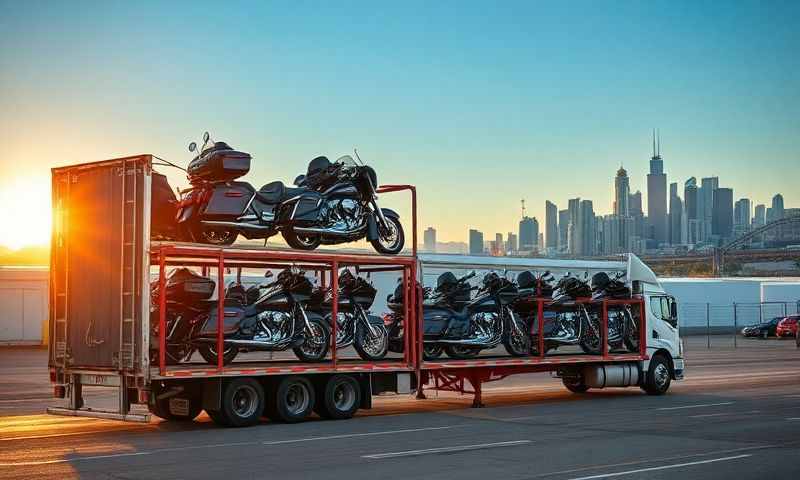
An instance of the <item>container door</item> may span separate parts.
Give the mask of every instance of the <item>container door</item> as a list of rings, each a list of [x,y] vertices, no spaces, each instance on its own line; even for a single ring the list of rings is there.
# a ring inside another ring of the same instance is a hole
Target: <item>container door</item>
[[[143,156],[53,170],[53,192],[54,224],[51,245],[51,304],[50,313],[52,342],[50,361],[52,366],[99,369],[130,372],[139,371],[146,365],[142,352],[148,351],[139,339],[143,339],[142,329],[149,293],[145,288],[148,260],[144,254],[149,238],[150,156]]]

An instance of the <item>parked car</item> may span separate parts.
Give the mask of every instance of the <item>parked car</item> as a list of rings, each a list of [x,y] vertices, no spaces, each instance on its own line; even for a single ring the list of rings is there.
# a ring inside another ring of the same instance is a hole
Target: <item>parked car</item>
[[[766,338],[770,336],[776,336],[776,332],[778,324],[785,317],[776,317],[766,322],[746,326],[741,330],[741,334],[746,337],[755,337]]]
[[[779,338],[788,337],[796,337],[797,333],[798,326],[798,322],[800,319],[800,313],[795,315],[790,315],[780,320],[776,328],[776,334]]]

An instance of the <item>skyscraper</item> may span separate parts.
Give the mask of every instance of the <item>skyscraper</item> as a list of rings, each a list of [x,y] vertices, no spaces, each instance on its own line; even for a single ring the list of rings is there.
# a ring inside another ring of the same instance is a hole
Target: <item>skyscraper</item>
[[[670,186],[669,217],[669,243],[673,245],[678,245],[682,243],[683,203],[678,194],[678,184],[674,181]]]
[[[729,188],[719,188],[714,191],[713,200],[712,234],[718,236],[721,244],[732,236],[733,225],[733,190]]]
[[[684,189],[684,215],[686,219],[686,230],[685,235],[686,241],[689,245],[693,245],[699,242],[698,200],[698,191],[696,177],[691,177],[685,182]]]
[[[545,203],[545,221],[546,247],[554,249],[558,247],[559,234],[558,229],[558,209],[556,205],[548,200]]]
[[[436,252],[436,230],[432,227],[428,227],[424,232],[424,249],[429,252]]]
[[[472,255],[480,255],[484,253],[484,240],[483,233],[479,231],[474,229],[469,229],[469,253]]]
[[[754,213],[753,222],[753,227],[757,227],[762,226],[766,224],[766,206],[763,204],[759,204],[755,206]]]
[[[642,193],[638,190],[634,193],[630,194],[629,199],[629,208],[630,214],[633,218],[633,224],[632,235],[639,240],[643,239],[646,235],[646,224],[642,204]]]
[[[509,253],[513,253],[517,252],[518,248],[518,239],[517,234],[512,232],[508,232],[507,234],[506,249]]]
[[[569,225],[570,219],[569,212],[568,208],[563,210],[559,210],[558,215],[558,227],[559,237],[558,246],[559,252],[567,252],[569,243],[568,240]]]
[[[536,246],[538,239],[538,221],[534,218],[525,216],[519,223],[519,250],[522,251],[528,252],[536,250]]]
[[[578,217],[580,202],[580,198],[568,199],[568,214],[569,218],[568,227],[568,246],[567,250],[570,254],[575,255],[579,254],[580,249],[577,235],[578,233]]]
[[[734,206],[734,216],[733,231],[734,237],[740,236],[749,231],[751,226],[751,201],[745,197],[741,199],[737,200]]]
[[[660,155],[660,136],[657,140],[655,131],[654,130],[653,141],[653,156],[650,161],[650,172],[647,176],[647,189],[648,203],[647,207],[648,217],[648,222],[651,238],[658,243],[663,243],[668,241],[667,213],[667,178],[663,168],[663,161]]]
[[[713,199],[714,191],[719,188],[719,181],[718,177],[707,177],[701,179],[701,186],[698,192],[698,217],[700,230],[699,235],[699,241],[703,242],[708,240],[712,233],[713,204]]]
[[[772,197],[771,215],[768,215],[767,222],[778,220],[784,217],[784,200],[782,194],[777,194]]]
[[[613,206],[613,211],[615,215],[626,216],[630,216],[629,199],[630,192],[629,179],[626,170],[620,166],[615,178],[615,198]]]
[[[596,254],[596,243],[597,237],[596,232],[595,215],[593,209],[593,204],[591,200],[581,200],[579,206],[577,235],[576,243],[578,247],[576,254],[584,256],[591,256]]]

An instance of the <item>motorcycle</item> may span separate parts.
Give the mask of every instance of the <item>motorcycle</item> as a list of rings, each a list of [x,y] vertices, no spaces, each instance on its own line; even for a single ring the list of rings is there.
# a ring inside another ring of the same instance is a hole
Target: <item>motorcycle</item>
[[[303,272],[286,269],[272,283],[247,290],[237,284],[227,288],[223,310],[223,330],[224,340],[223,363],[228,364],[242,351],[279,351],[291,349],[300,360],[309,362],[322,361],[328,353],[330,334],[329,327],[321,316],[305,310],[304,304],[309,298],[313,286]],[[186,268],[179,268],[172,271],[166,280],[167,302],[166,356],[169,365],[187,361],[196,350],[210,364],[217,365],[217,335],[218,301],[211,300],[215,286],[214,281],[199,275]],[[151,305],[152,345],[158,345],[159,328],[158,315],[158,282],[151,286]],[[154,361],[158,352],[154,349],[151,356]]]
[[[358,164],[348,155],[332,163],[325,157],[318,157],[311,161],[306,174],[295,178],[295,188],[288,187],[279,181],[268,183],[257,190],[249,183],[236,180],[249,172],[252,157],[248,153],[234,149],[224,142],[213,142],[206,131],[200,148],[192,141],[188,150],[196,155],[185,170],[191,187],[180,192],[181,198],[176,203],[167,195],[154,196],[154,200],[161,199],[161,204],[154,203],[154,211],[169,210],[173,204],[177,209],[176,220],[183,238],[195,242],[219,245],[231,245],[240,234],[249,239],[267,239],[280,232],[291,247],[310,251],[322,244],[338,244],[366,238],[380,254],[397,254],[403,249],[404,235],[398,213],[377,205],[377,177],[373,168]]]
[[[608,338],[609,346],[612,350],[624,348],[631,352],[639,352],[639,332],[637,324],[634,320],[634,315],[630,304],[623,305],[609,305],[607,309],[608,321]],[[605,298],[614,299],[620,299],[631,298],[631,291],[621,279],[625,273],[619,272],[612,278],[604,272],[599,272],[592,277],[592,300],[599,301]]]
[[[353,345],[361,359],[373,361],[384,358],[388,351],[388,333],[382,319],[369,313],[369,309],[373,304],[377,291],[370,282],[360,277],[354,276],[348,269],[344,269],[339,276],[339,290],[337,312],[336,339],[337,350]],[[308,306],[308,310],[321,314],[331,326],[333,294],[331,288],[316,288],[312,294]]]
[[[530,348],[530,338],[521,319],[514,313],[510,306],[517,295],[516,286],[508,280],[492,272],[485,275],[474,299],[470,299],[470,293],[473,289],[467,281],[475,276],[475,271],[458,279],[450,272],[443,273],[437,281],[437,288],[423,304],[423,338],[425,358],[430,360],[440,357],[443,351],[452,358],[461,359],[475,358],[481,350],[493,348],[502,343],[510,355],[517,356],[527,355]],[[390,320],[390,337],[395,345],[402,345],[402,330],[403,303],[398,296],[403,294],[403,286],[399,286],[389,304],[393,312]]]
[[[538,355],[539,336],[538,321],[538,298],[547,297],[550,291],[552,300],[544,312],[543,326],[544,344],[545,352],[556,349],[561,346],[578,345],[586,353],[599,353],[601,346],[601,333],[599,319],[582,303],[574,300],[591,297],[591,289],[586,281],[573,276],[568,273],[553,286],[553,276],[548,272],[538,275],[529,271],[518,274],[517,281],[520,292],[513,304],[514,311],[527,320],[526,324],[531,338],[531,354]]]

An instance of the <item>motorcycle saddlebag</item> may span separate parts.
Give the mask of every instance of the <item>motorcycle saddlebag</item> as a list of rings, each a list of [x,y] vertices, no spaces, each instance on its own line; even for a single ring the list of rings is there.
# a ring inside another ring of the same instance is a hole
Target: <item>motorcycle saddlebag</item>
[[[254,194],[252,186],[245,182],[232,182],[229,184],[218,184],[214,186],[211,196],[203,212],[204,217],[208,219],[230,220],[233,217],[237,217],[244,214]]]
[[[290,220],[294,223],[298,223],[307,224],[317,222],[319,214],[320,206],[322,203],[322,198],[320,194],[316,192],[308,191],[302,195],[294,204],[291,210],[291,215]]]
[[[150,230],[151,238],[160,239],[177,239],[177,235],[175,217],[177,209],[177,199],[175,193],[168,184],[166,176],[153,171],[152,175],[151,196],[151,223]]]
[[[227,335],[232,334],[239,330],[240,323],[245,319],[245,309],[239,306],[224,306],[224,334]],[[208,320],[203,327],[201,331],[201,335],[206,337],[211,336],[215,336],[217,333],[217,308],[215,307],[209,311],[209,316]]]
[[[199,179],[209,181],[218,181],[222,182],[234,180],[248,173],[250,169],[251,157],[248,153],[234,150],[229,146],[223,142],[216,142],[212,148],[203,152],[201,155],[190,162],[187,168],[187,173],[190,180]]]
[[[213,280],[202,276],[184,267],[173,270],[169,275],[166,285],[167,299],[176,301],[187,302],[207,300],[213,296],[216,284]]]
[[[468,334],[469,320],[469,316],[452,316],[452,312],[448,310],[427,310],[424,314],[423,332],[426,337],[440,337],[446,333],[448,339],[462,338]]]

